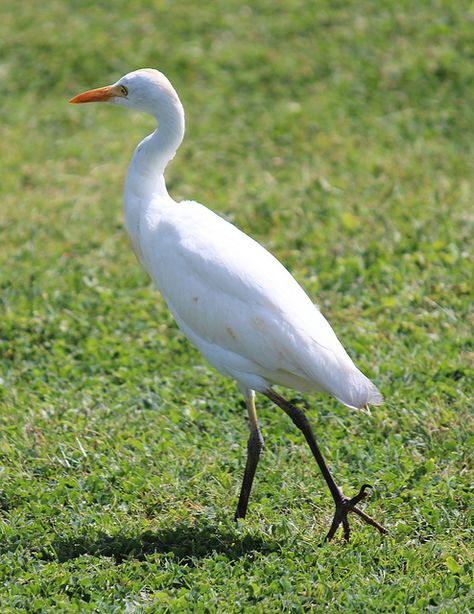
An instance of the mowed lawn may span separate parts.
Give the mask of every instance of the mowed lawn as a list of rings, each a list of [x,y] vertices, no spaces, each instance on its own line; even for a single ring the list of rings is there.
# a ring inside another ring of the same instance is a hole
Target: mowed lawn
[[[474,139],[474,10],[471,1],[340,1],[170,2],[153,0],[4,2],[0,4],[1,146],[0,191],[0,612],[466,612],[472,609],[472,430],[469,379]],[[367,482],[375,488],[364,508],[390,530],[386,538],[352,518],[352,543],[322,543],[333,513],[331,497],[302,437],[283,413],[259,396],[258,409],[265,443],[247,519],[236,526],[232,520],[244,467],[248,424],[238,387],[212,370],[179,332],[161,298],[135,260],[123,226],[122,183],[134,145],[154,126],[150,118],[103,105],[70,106],[67,99],[83,90],[111,83],[128,71],[145,66],[161,68],[175,85],[187,112],[186,141],[168,170],[168,188],[176,199],[198,199],[256,238],[281,259],[325,313],[356,363],[377,383],[387,400],[370,415],[349,410],[331,398],[280,390],[306,410],[331,468],[349,496]]]

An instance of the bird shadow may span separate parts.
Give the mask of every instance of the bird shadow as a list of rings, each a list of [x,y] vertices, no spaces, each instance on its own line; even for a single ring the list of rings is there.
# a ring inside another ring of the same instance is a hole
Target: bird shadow
[[[210,524],[199,525],[189,524],[179,524],[173,527],[162,529],[156,532],[148,531],[133,535],[119,533],[110,535],[102,531],[94,536],[78,536],[68,539],[58,538],[52,542],[47,558],[52,558],[59,562],[64,562],[85,555],[111,557],[118,563],[132,559],[140,561],[153,554],[162,554],[179,561],[182,564],[193,565],[195,561],[216,553],[223,554],[230,560],[237,560],[252,552],[269,553],[278,549],[276,541],[264,539],[260,536],[251,534],[240,535],[237,531],[223,530]]]

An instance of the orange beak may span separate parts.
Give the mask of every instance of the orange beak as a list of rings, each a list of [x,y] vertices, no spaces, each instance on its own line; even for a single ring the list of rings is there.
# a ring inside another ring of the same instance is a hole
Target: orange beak
[[[123,96],[122,92],[117,87],[113,86],[107,86],[87,91],[76,96],[69,100],[69,102],[75,104],[93,102],[107,102],[112,98],[118,96]]]

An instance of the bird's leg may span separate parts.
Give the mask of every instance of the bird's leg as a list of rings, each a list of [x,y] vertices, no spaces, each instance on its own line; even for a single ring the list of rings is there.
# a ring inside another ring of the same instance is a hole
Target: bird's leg
[[[367,496],[366,488],[371,488],[364,483],[357,495],[352,498],[346,497],[335,481],[322,455],[306,416],[302,410],[296,407],[272,390],[268,389],[265,393],[268,398],[285,411],[292,420],[295,425],[302,431],[316,460],[328,486],[334,500],[336,509],[330,529],[326,537],[328,541],[332,539],[341,524],[345,540],[348,541],[350,536],[350,528],[347,516],[349,512],[355,513],[367,523],[378,529],[381,533],[386,534],[387,530],[369,516],[355,506],[363,499]]]
[[[251,390],[246,390],[244,393],[246,405],[250,423],[250,433],[247,445],[247,460],[237,508],[234,519],[245,518],[250,494],[257,466],[263,447],[263,438],[260,431],[257,419],[255,404],[255,393]]]

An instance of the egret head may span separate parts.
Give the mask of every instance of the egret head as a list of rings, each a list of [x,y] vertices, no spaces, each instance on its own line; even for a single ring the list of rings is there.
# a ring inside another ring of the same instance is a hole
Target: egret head
[[[90,102],[107,102],[156,115],[160,107],[165,107],[171,103],[181,105],[178,97],[173,87],[167,78],[159,71],[155,69],[144,68],[126,74],[115,83],[111,85],[87,91],[72,98],[70,102],[76,104]]]

